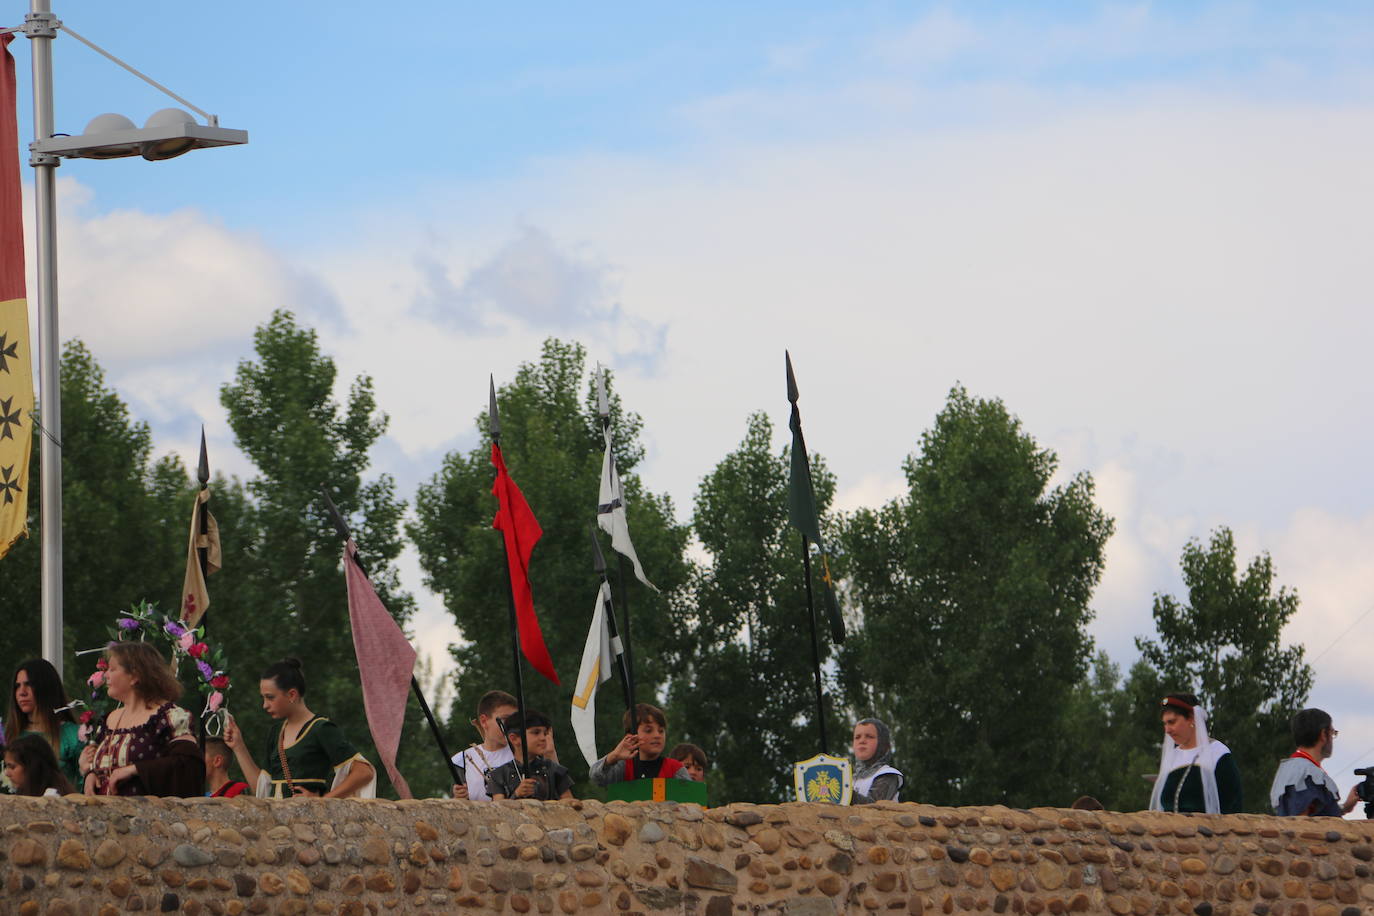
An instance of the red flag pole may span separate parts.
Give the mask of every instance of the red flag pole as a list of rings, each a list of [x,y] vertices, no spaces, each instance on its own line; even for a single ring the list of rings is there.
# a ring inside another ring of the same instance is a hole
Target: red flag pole
[[[506,585],[518,714],[523,731],[525,723],[525,699],[523,686],[522,653],[514,588],[511,576],[511,561],[508,532],[502,530],[502,549],[506,564]],[[496,463],[500,456],[500,439],[501,431],[493,377],[491,377],[489,395],[489,428],[492,441],[494,463],[497,467],[496,486],[503,491],[497,494],[499,503],[497,516],[510,505],[509,491],[505,486],[507,475],[502,473],[504,462]],[[522,743],[521,779],[528,766],[528,746],[522,730]],[[514,527],[513,518],[507,522]]]

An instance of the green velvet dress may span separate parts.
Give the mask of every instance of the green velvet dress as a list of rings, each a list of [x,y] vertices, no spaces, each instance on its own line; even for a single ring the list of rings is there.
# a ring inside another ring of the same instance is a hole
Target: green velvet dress
[[[351,765],[353,760],[366,761],[347,740],[334,722],[322,716],[316,716],[307,723],[293,742],[287,745],[285,749],[292,784],[322,795],[331,789],[339,772]],[[283,719],[275,724],[268,736],[268,749],[264,771],[271,780],[271,797],[279,798],[291,796],[279,755],[278,740],[285,723]]]
[[[1194,812],[1199,813],[1205,812],[1203,785],[1200,769],[1194,766],[1176,768],[1168,773],[1160,798],[1164,811]],[[1241,813],[1243,806],[1241,775],[1232,754],[1226,753],[1217,760],[1214,771],[1217,785],[1218,798],[1221,814]]]

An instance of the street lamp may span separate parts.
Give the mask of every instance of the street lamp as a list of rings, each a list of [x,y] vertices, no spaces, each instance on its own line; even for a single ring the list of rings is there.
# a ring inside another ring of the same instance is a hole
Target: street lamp
[[[35,139],[30,145],[30,165],[35,168],[36,245],[40,367],[39,392],[43,438],[40,448],[41,589],[42,655],[63,673],[61,416],[57,300],[55,171],[63,158],[116,158],[139,155],[150,161],[175,157],[193,149],[248,143],[247,132],[221,128],[215,118],[63,25],[51,11],[51,0],[33,0],[22,30],[32,42],[32,67]],[[60,29],[205,118],[205,126],[182,109],[164,109],[153,114],[141,129],[123,115],[105,114],[93,119],[82,134],[76,136],[54,135],[52,42]]]

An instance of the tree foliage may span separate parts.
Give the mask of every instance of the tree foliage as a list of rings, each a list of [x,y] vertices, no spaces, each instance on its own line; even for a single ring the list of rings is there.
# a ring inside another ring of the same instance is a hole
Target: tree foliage
[[[1287,719],[1304,705],[1313,683],[1314,670],[1305,663],[1302,645],[1281,646],[1282,629],[1299,607],[1298,594],[1288,587],[1275,588],[1275,567],[1267,552],[1256,557],[1240,572],[1232,532],[1223,526],[1214,531],[1207,546],[1194,539],[1182,549],[1181,572],[1188,595],[1186,604],[1170,595],[1156,593],[1152,608],[1158,639],[1136,639],[1144,660],[1156,669],[1168,692],[1195,692],[1209,713],[1209,732],[1232,749],[1242,773],[1246,811],[1268,812],[1268,788],[1277,762],[1292,751]]]
[[[370,451],[386,428],[388,418],[377,409],[369,377],[355,378],[343,405],[333,398],[337,367],[320,349],[315,332],[298,325],[290,312],[278,311],[254,333],[256,359],[240,361],[233,382],[222,386],[221,399],[237,444],[260,471],[245,487],[249,498],[223,518],[225,506],[217,499],[215,507],[226,541],[226,571],[211,579],[210,631],[223,642],[235,667],[238,692],[232,699],[251,749],[260,758],[270,721],[254,712],[258,675],[272,661],[290,655],[304,659],[311,709],[338,722],[350,740],[376,762],[363,707],[341,564],[343,546],[321,507],[321,486],[327,486],[353,531],[361,559],[388,610],[403,624],[413,610],[413,599],[400,588],[394,563],[402,548],[400,525],[404,507],[388,474],[365,480]],[[415,762],[435,761],[411,787],[417,791],[437,791],[448,783],[431,741],[420,733],[417,712],[410,710],[403,748],[425,749]],[[388,790],[384,775],[379,777],[379,791]]]
[[[831,747],[821,749],[815,711],[813,663],[799,533],[788,520],[789,452],[773,448],[773,426],[765,414],[751,414],[744,440],[702,480],[696,498],[692,525],[710,561],[698,572],[694,585],[695,600],[686,617],[690,651],[684,655],[671,687],[673,724],[680,725],[683,738],[702,745],[713,762],[712,801],[782,801],[791,793],[791,764],[822,751],[841,753],[848,739],[834,710],[827,712]],[[817,454],[810,456],[818,509],[825,512],[834,494],[835,479]],[[830,656],[828,640],[820,635],[822,660]]]
[[[503,460],[545,531],[529,562],[533,596],[543,634],[562,684],[556,687],[524,665],[526,703],[555,721],[562,762],[578,776],[586,771],[567,724],[572,692],[599,582],[593,567],[590,531],[595,525],[604,442],[596,405],[594,380],[587,371],[585,349],[579,344],[547,339],[538,362],[521,364],[513,381],[498,390]],[[515,690],[505,561],[500,533],[491,528],[496,509],[486,409],[475,420],[481,443],[468,451],[447,454],[441,470],[418,490],[415,521],[408,530],[419,551],[427,585],[441,594],[465,641],[452,652],[458,668],[453,721],[471,718],[480,695],[490,689]],[[674,521],[670,497],[646,491],[634,469],[643,456],[638,415],[623,410],[610,377],[607,382],[617,465],[625,491],[630,531],[647,576],[663,591],[654,594],[631,577],[628,588],[633,620],[631,635],[640,701],[654,701],[667,678],[680,641],[682,591],[688,580],[687,529]],[[599,749],[603,754],[618,737],[623,703],[619,686],[608,682],[598,695]],[[602,548],[615,576],[616,558],[605,542]],[[473,401],[485,405],[485,392],[474,392]],[[477,737],[471,733],[458,739],[462,746]]]
[[[1069,753],[1062,726],[1066,703],[1087,669],[1092,644],[1084,629],[1091,618],[1089,599],[1102,573],[1104,547],[1113,522],[1093,503],[1093,482],[1085,472],[1051,489],[1058,458],[1036,444],[1000,401],[977,399],[955,386],[931,430],[922,435],[921,452],[905,462],[908,493],[878,510],[860,510],[846,522],[844,539],[853,596],[862,609],[863,627],[846,647],[841,669],[849,700],[860,714],[871,712],[890,721],[908,780],[907,796],[937,803],[1045,804],[1059,801],[1066,791],[1058,769]]]

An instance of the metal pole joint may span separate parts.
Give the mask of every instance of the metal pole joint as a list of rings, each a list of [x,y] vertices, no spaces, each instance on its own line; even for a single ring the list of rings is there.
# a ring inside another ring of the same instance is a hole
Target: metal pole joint
[[[43,38],[54,39],[62,24],[55,14],[49,11],[27,13],[22,31],[30,39]]]
[[[43,167],[58,167],[62,164],[60,158],[56,155],[34,151],[33,148],[36,142],[30,144],[30,154],[29,165],[36,168]]]

